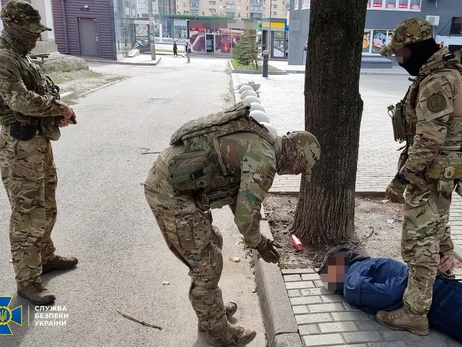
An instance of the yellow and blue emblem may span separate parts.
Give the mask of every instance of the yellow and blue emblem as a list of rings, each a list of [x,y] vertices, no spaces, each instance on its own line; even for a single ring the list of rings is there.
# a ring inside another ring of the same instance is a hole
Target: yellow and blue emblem
[[[13,335],[9,325],[12,322],[22,327],[22,306],[19,306],[13,309],[8,308],[10,304],[13,297],[0,297],[0,335]]]

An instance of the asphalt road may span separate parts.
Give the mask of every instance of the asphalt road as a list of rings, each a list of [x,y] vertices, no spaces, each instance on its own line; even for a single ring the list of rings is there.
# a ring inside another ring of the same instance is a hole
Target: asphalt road
[[[83,97],[75,107],[78,125],[62,129],[62,138],[53,144],[59,179],[57,196],[59,212],[53,235],[59,254],[72,254],[78,256],[80,262],[77,269],[68,272],[44,275],[42,280],[57,296],[55,307],[68,317],[55,320],[62,326],[43,326],[45,319],[36,319],[34,306],[29,306],[25,300],[17,298],[8,240],[8,226],[10,210],[4,189],[0,189],[0,273],[0,296],[14,296],[11,308],[23,304],[23,327],[10,323],[14,336],[0,336],[0,346],[80,346],[119,346],[194,347],[207,346],[203,334],[197,332],[197,320],[188,300],[189,279],[186,268],[168,251],[144,197],[143,183],[158,152],[167,146],[170,135],[186,120],[221,110],[225,100],[229,100],[229,75],[225,74],[226,60],[192,57],[192,64],[186,64],[183,58],[163,57],[160,65],[151,67],[97,64],[92,67],[95,71],[127,75],[128,79]],[[229,208],[215,212],[215,223],[225,236],[225,269],[220,283],[225,300],[236,300],[239,306],[236,316],[239,323],[257,329],[258,335],[251,347],[265,347],[264,330],[251,267],[240,240],[240,235],[234,226]],[[140,320],[163,327],[161,331],[135,323],[119,315],[117,309]],[[228,260],[229,256],[242,257],[239,264]],[[162,285],[163,281],[169,281],[171,285]]]

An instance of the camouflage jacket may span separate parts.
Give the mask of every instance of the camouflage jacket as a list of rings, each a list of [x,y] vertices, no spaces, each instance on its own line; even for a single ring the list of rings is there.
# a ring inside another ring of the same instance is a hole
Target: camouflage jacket
[[[420,74],[411,86],[406,99],[406,120],[411,129],[415,129],[413,141],[407,152],[407,157],[400,170],[411,183],[425,183],[425,171],[445,145],[448,140],[456,141],[459,148],[462,148],[462,133],[458,134],[460,127],[456,121],[460,122],[462,115],[462,93],[461,89],[462,77],[462,65],[456,62],[452,65],[443,63],[443,56],[449,52],[447,48],[443,48],[433,55],[422,68]]]
[[[204,209],[219,207],[225,204],[229,205],[234,215],[234,220],[239,230],[244,236],[246,243],[251,247],[256,247],[261,241],[261,236],[259,226],[261,218],[261,207],[264,199],[273,182],[276,171],[276,151],[275,146],[256,134],[249,132],[240,132],[220,137],[218,141],[222,159],[228,173],[235,180],[230,180],[227,186],[214,189],[207,189],[193,193],[196,204],[200,208]],[[162,152],[159,158],[161,162],[167,164],[171,158],[186,151],[186,147],[182,145],[173,146]]]
[[[40,124],[44,135],[55,140],[59,137],[59,129],[57,126],[60,117],[64,116],[64,109],[63,104],[52,95],[46,77],[38,66],[27,56],[21,55],[17,49],[3,35],[0,40],[0,125],[7,125],[17,121],[25,124]]]

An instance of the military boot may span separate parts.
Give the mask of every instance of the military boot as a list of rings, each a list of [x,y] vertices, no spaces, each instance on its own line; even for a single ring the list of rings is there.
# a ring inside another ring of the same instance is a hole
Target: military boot
[[[426,315],[420,315],[414,314],[404,307],[390,312],[382,311],[378,312],[376,316],[377,321],[382,325],[390,329],[395,330],[405,330],[417,335],[424,336],[429,334],[429,324],[428,319]]]
[[[210,336],[208,337],[209,343],[213,346],[217,347],[238,346],[245,346],[251,342],[256,337],[256,333],[254,330],[238,326],[232,325],[228,325],[227,329],[223,333],[220,337]]]
[[[24,298],[29,300],[32,304],[37,305],[46,305],[50,304],[54,302],[56,298],[54,294],[49,290],[40,282],[36,282],[27,286],[19,287],[18,285],[18,295]]]
[[[42,264],[42,274],[45,274],[52,271],[57,270],[66,270],[74,268],[78,263],[78,259],[74,257],[63,257],[61,256],[55,255],[47,262]]]
[[[236,303],[231,301],[225,304],[225,314],[228,320],[236,313],[238,307]],[[205,332],[206,330],[201,322],[199,322],[198,325],[198,330],[202,332]]]

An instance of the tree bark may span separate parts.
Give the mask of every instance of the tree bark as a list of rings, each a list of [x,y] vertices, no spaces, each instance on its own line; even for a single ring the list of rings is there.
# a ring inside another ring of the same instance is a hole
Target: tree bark
[[[314,168],[310,182],[302,177],[300,196],[296,210],[293,231],[305,243],[312,245],[330,245],[340,243],[348,238],[354,230],[355,189],[361,119],[363,108],[363,102],[359,93],[359,83],[362,49],[366,12],[367,0],[311,0],[310,26],[305,83],[305,128],[318,138],[321,148],[321,158]]]

